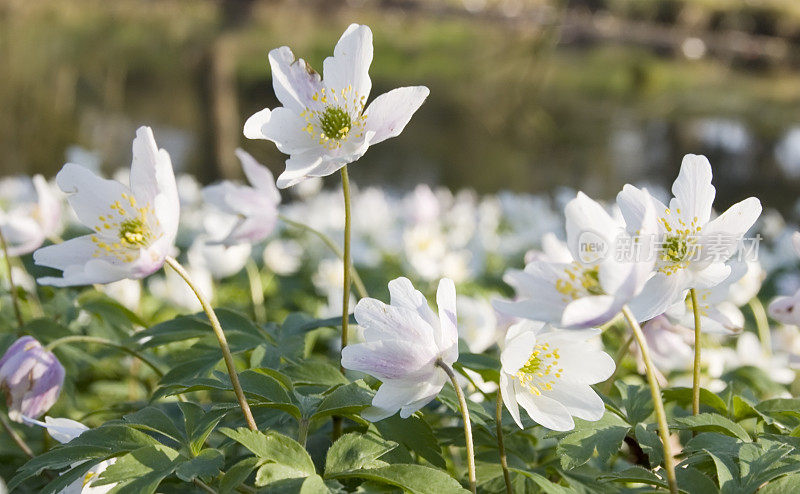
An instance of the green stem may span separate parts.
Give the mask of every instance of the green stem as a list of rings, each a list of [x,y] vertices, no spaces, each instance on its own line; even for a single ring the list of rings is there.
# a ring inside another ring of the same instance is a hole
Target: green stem
[[[4,415],[0,415],[0,423],[4,429],[15,443],[29,458],[33,458],[35,456],[32,450],[16,431],[12,427],[9,423]]]
[[[253,306],[254,315],[256,322],[261,323],[266,322],[266,310],[264,306],[264,289],[258,267],[252,259],[248,259],[245,267],[249,282],[251,298]]]
[[[70,335],[54,340],[45,346],[45,350],[50,351],[63,344],[79,342],[99,344],[114,348],[137,358],[153,370],[160,379],[165,374],[159,369],[157,365],[144,355],[124,345],[108,340],[104,338],[84,335]]]
[[[18,329],[21,329],[24,324],[19,304],[17,289],[13,279],[12,267],[8,251],[7,243],[1,229],[0,230],[0,247],[2,250],[7,270],[8,276],[10,295],[11,293],[12,304],[18,324]]]
[[[209,302],[192,281],[188,273],[174,258],[167,256],[164,261],[180,275],[195,294],[208,318],[220,346],[231,382],[232,386],[249,428],[254,431],[258,430],[250,408],[240,384],[236,370],[234,361],[224,333],[217,317]]]
[[[342,350],[348,345],[349,317],[349,298],[351,286],[351,276],[352,272],[351,257],[351,197],[348,171],[346,165],[340,169],[344,202],[345,223],[344,228],[344,249],[342,253],[343,271],[342,308],[341,341],[341,348]],[[333,429],[332,433],[334,442],[341,435],[342,429],[342,418],[338,416],[333,416]],[[340,369],[343,374],[345,369],[340,365]]]
[[[202,490],[211,494],[217,494],[217,491],[196,477],[193,482],[196,485]]]
[[[632,333],[631,335],[618,350],[614,358],[615,364],[615,368],[611,376],[607,379],[603,385],[603,391],[606,395],[610,392],[615,378],[619,371],[621,361],[626,357],[630,350],[630,347],[634,339],[634,335]]]
[[[308,419],[300,419],[298,427],[298,437],[297,442],[299,443],[304,447],[306,446],[308,431],[310,423]]]
[[[504,439],[502,427],[502,420],[503,402],[501,390],[498,389],[496,400],[496,419],[497,437],[500,460],[505,482],[507,494],[513,494],[509,470],[508,469],[507,458],[504,443]]]
[[[457,382],[456,377],[452,369],[440,359],[437,358],[436,365],[443,369],[449,378],[456,394],[458,399],[463,419],[465,439],[467,452],[468,477],[471,493],[476,494],[476,477],[473,439],[472,434],[471,423],[467,403],[464,394]]]
[[[762,303],[757,297],[753,297],[748,303],[748,305],[752,311],[754,316],[760,341],[765,355],[772,357],[772,349],[771,336],[767,314]]]
[[[464,367],[460,364],[454,364],[453,368],[457,371],[474,387],[477,392],[481,393],[486,400],[491,402],[492,397],[487,393],[482,390],[475,381],[468,373]]]
[[[674,458],[671,451],[670,436],[664,405],[662,400],[661,393],[655,373],[654,367],[652,363],[648,346],[643,333],[636,319],[630,310],[627,305],[622,307],[622,312],[631,327],[635,339],[640,348],[645,366],[648,381],[654,406],[658,425],[658,432],[662,442],[665,469],[670,491],[673,494],[678,494],[677,482],[675,472]]]
[[[690,294],[692,302],[694,317],[695,328],[694,337],[694,352],[693,375],[692,402],[692,411],[693,415],[699,414],[700,400],[701,349],[701,333],[700,310],[697,299],[696,290],[692,287]]]
[[[283,215],[279,215],[278,218],[285,223],[295,228],[303,230],[316,236],[340,259],[344,262],[344,253],[332,239],[324,233],[310,226],[293,220]],[[360,298],[367,298],[368,294],[366,288],[355,267],[351,265],[351,275],[356,289]]]

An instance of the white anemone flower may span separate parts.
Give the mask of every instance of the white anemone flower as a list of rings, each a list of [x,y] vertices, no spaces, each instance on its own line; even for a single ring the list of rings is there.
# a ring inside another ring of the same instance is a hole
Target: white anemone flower
[[[286,170],[278,177],[277,186],[282,189],[299,183],[307,178],[327,176],[361,157],[370,146],[399,135],[429,94],[428,88],[422,86],[398,88],[383,94],[366,106],[372,84],[368,72],[373,56],[372,33],[368,26],[351,24],[336,45],[333,56],[324,59],[322,79],[303,59],[296,59],[290,48],[285,46],[272,50],[269,57],[275,94],[283,106],[259,111],[247,120],[244,127],[245,136],[252,139],[265,139],[274,142],[280,151],[291,156],[286,161]]]
[[[275,228],[278,216],[277,207],[281,200],[280,193],[276,187],[272,173],[249,154],[240,148],[235,152],[241,162],[243,170],[251,186],[239,185],[226,181],[205,187],[203,191],[204,199],[222,212],[238,219],[231,226],[225,229],[221,242],[227,246],[245,243],[257,243],[265,239]]]
[[[96,479],[111,465],[117,460],[113,458],[98,463],[90,469],[83,475],[58,492],[58,494],[105,494],[113,490],[117,485],[117,483],[99,486],[93,486],[92,481]],[[47,416],[43,422],[26,417],[23,417],[24,422],[30,425],[35,425],[46,428],[51,437],[60,443],[68,443],[90,428],[79,422],[64,418],[52,418]],[[75,467],[83,462],[78,462],[71,465]]]
[[[361,414],[369,421],[377,421],[393,415],[399,410],[401,418],[407,418],[436,397],[448,379],[447,373],[436,363],[441,362],[450,368],[458,358],[458,340],[455,287],[453,281],[445,278],[440,281],[437,293],[438,317],[429,306],[424,296],[414,288],[409,280],[401,277],[390,282],[388,286],[391,299],[389,306],[371,297],[360,300],[355,309],[355,318],[362,328],[365,342],[347,346],[342,351],[342,367],[367,373],[383,382],[373,399],[372,406]]]
[[[555,239],[549,239],[546,248],[551,252],[527,257],[534,259],[522,270],[509,270],[503,279],[517,291],[517,299],[512,301],[495,300],[495,307],[501,312],[535,321],[543,321],[565,328],[585,328],[603,324],[617,315],[623,306],[637,297],[651,273],[653,262],[649,252],[652,232],[656,230],[655,217],[652,207],[647,207],[648,213],[642,214],[636,237],[628,235],[623,224],[612,218],[602,206],[581,192],[569,202],[565,209],[569,262]]]
[[[8,254],[13,257],[28,254],[40,247],[48,237],[57,236],[61,230],[61,198],[49,183],[40,175],[36,175],[31,179],[25,178],[5,180],[2,189],[8,189],[9,194],[5,194],[6,190],[0,190],[0,230],[7,244]]]
[[[476,298],[459,295],[457,299],[457,307],[459,318],[458,328],[460,337],[465,341],[470,352],[478,354],[483,353],[498,341],[499,335],[496,312],[492,305],[484,298]]]
[[[143,278],[159,270],[173,249],[179,221],[179,199],[170,157],[166,151],[157,147],[152,131],[149,127],[140,127],[133,142],[133,159],[130,172],[130,188],[117,181],[102,179],[83,166],[67,163],[57,175],[57,184],[68,196],[68,201],[81,222],[92,229],[93,233],[37,250],[34,254],[36,264],[63,270],[63,277],[45,277],[38,280],[40,284],[65,286],[108,283],[128,278],[135,279]]]
[[[573,416],[590,421],[598,421],[605,412],[604,402],[590,385],[607,380],[615,370],[615,363],[611,357],[587,341],[601,333],[596,329],[572,330],[557,330],[542,323],[526,321],[514,325],[509,329],[501,356],[500,388],[504,404],[518,425],[523,428],[519,410],[520,405],[535,422],[551,430],[564,431],[574,429]]]
[[[630,231],[636,230],[643,214],[645,201],[650,201],[655,206],[659,230],[655,273],[644,288],[638,301],[631,304],[631,309],[640,320],[649,319],[663,312],[670,305],[683,299],[685,290],[692,288],[711,288],[726,279],[730,274],[730,267],[725,264],[737,250],[744,235],[758,219],[762,209],[759,199],[752,197],[741,201],[713,220],[711,218],[715,189],[711,183],[712,173],[711,165],[704,156],[688,154],[684,157],[679,174],[672,187],[673,196],[668,207],[644,190],[627,184],[618,195],[617,201]]]

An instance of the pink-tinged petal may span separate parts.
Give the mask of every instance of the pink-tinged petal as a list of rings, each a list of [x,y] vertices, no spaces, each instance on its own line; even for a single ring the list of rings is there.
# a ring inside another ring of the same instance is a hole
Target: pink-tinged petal
[[[412,381],[396,380],[384,382],[373,397],[372,406],[361,413],[362,417],[372,422],[378,421],[393,415],[401,410],[401,418],[406,418],[433,399],[443,387],[444,381],[439,376],[440,372],[436,373],[431,372],[427,380],[416,382]]]
[[[0,368],[12,357],[28,349],[36,347],[41,347],[41,344],[34,338],[26,335],[19,338],[9,347],[0,359]]]
[[[131,189],[138,203],[137,207],[152,206],[154,212],[162,231],[171,244],[177,233],[180,213],[180,201],[173,169],[170,157],[166,150],[157,147],[152,131],[149,127],[140,127],[133,142],[133,160],[131,168]]]
[[[768,312],[772,318],[784,324],[791,325],[800,325],[800,290],[791,296],[781,296],[774,299],[768,306]]]
[[[624,219],[626,224],[626,228],[629,234],[636,235],[641,225],[645,222],[647,212],[648,204],[652,204],[655,214],[660,215],[664,214],[667,208],[662,202],[651,196],[649,192],[645,189],[639,189],[627,183],[617,195],[617,204]]]
[[[117,201],[123,201],[122,194],[129,194],[130,190],[118,181],[102,179],[85,167],[67,162],[57,175],[56,181],[59,186],[68,196],[68,201],[80,221],[85,225],[93,228],[100,223],[99,216],[104,216],[111,212],[110,206]]]
[[[408,123],[413,115],[421,106],[429,94],[429,88],[422,86],[397,88],[377,97],[368,107],[364,113],[366,117],[366,129],[374,131],[374,135],[370,141],[370,146],[390,138],[398,136]]]
[[[613,255],[613,252],[609,252],[612,242],[622,231],[621,225],[614,221],[604,208],[582,192],[578,192],[577,197],[569,202],[565,208],[567,240],[567,245],[574,258],[585,263],[594,262],[603,258],[598,255]],[[582,250],[586,246],[586,242],[604,243],[606,251],[592,253]]]
[[[293,155],[286,161],[286,169],[278,178],[276,184],[279,189],[284,189],[303,181],[311,176],[310,173],[322,163],[323,158],[318,149],[313,149],[302,153]]]
[[[526,411],[533,420],[544,427],[556,431],[566,431],[574,428],[574,422],[567,408],[558,402],[544,395],[539,396],[535,396],[526,389],[515,380],[514,383],[516,398],[518,402]]]
[[[501,355],[502,372],[514,375],[528,360],[531,356],[537,340],[536,334],[532,331],[524,329],[519,334],[509,334],[507,338]],[[518,323],[511,328],[527,327],[526,323]]]
[[[249,117],[244,124],[243,131],[244,136],[249,139],[266,139],[263,130],[264,125],[271,119],[271,110],[267,108],[259,111]]]
[[[262,127],[263,134],[265,138],[273,142],[280,151],[286,154],[292,155],[301,153],[316,149],[321,149],[317,137],[311,135],[306,129],[308,122],[292,109],[281,107],[273,110],[271,117]]]
[[[706,156],[688,154],[684,156],[679,174],[672,187],[672,191],[675,197],[670,201],[670,209],[676,214],[683,218],[688,226],[697,217],[697,225],[701,226],[707,223],[710,218],[716,188],[711,184],[712,178],[711,166]]]
[[[516,423],[521,429],[523,428],[519,408],[514,389],[514,380],[508,377],[507,373],[501,372],[500,375],[500,385],[501,395],[505,406]]]
[[[607,322],[616,316],[620,311],[622,307],[622,303],[614,297],[609,295],[600,295],[579,298],[567,304],[565,308],[561,319],[560,326],[564,328],[583,328],[601,325]]]
[[[457,323],[456,290],[453,281],[447,278],[440,279],[440,281],[437,291],[437,304],[439,312],[439,331],[436,331],[437,327],[434,327],[434,337],[446,363],[451,364],[458,359],[458,332]]]
[[[400,417],[404,419],[409,417],[438,396],[448,378],[441,369],[437,369],[432,377],[424,382],[416,385],[420,388],[416,394],[415,400],[411,401],[400,409]]]
[[[324,83],[326,87],[339,91],[351,87],[356,99],[367,99],[371,90],[371,81],[369,75],[369,70],[373,57],[372,32],[368,26],[355,24],[351,24],[343,34],[334,48],[334,55],[325,59],[323,65]]]
[[[673,304],[685,300],[686,276],[681,270],[672,274],[657,273],[647,282],[639,295],[632,299],[628,305],[637,320],[641,322],[651,319],[663,313]]]
[[[430,372],[434,368],[435,350],[410,341],[392,340],[380,340],[350,345],[342,350],[341,364],[344,368],[366,373],[383,381],[399,379],[412,379]]]
[[[589,385],[583,384],[575,384],[557,381],[550,390],[545,393],[547,397],[553,399],[563,405],[571,415],[589,421],[596,421],[601,419],[605,412],[605,405],[602,399]]]
[[[231,206],[228,201],[228,197],[236,197],[241,189],[233,183],[228,181],[224,181],[219,183],[207,186],[202,189],[203,200],[223,212],[232,215],[239,215],[241,212]]]
[[[16,215],[5,215],[0,221],[0,229],[7,243],[9,256],[14,257],[25,255],[39,248],[45,242],[45,233],[40,224],[31,217]]]
[[[246,177],[251,185],[265,195],[272,202],[276,204],[280,204],[281,198],[280,193],[275,184],[275,180],[271,171],[265,166],[261,164],[247,152],[238,147],[235,152],[241,163]]]
[[[113,257],[103,256],[97,258],[93,255],[98,251],[95,245],[91,240],[91,236],[87,235],[68,240],[62,243],[45,247],[36,251],[33,256],[36,264],[62,270],[64,277],[44,277],[37,280],[39,284],[59,286],[72,286],[94,284],[103,284],[121,280],[132,276],[130,266],[125,264]]]
[[[367,341],[392,340],[403,340],[428,347],[434,354],[438,349],[434,334],[435,329],[416,312],[404,307],[396,307],[371,298],[360,299],[354,310],[354,314],[358,324],[364,328],[364,336]]]
[[[388,283],[388,288],[390,295],[390,302],[391,306],[402,307],[416,312],[432,327],[436,327],[438,323],[436,316],[427,301],[423,294],[414,288],[410,280],[404,277],[400,277]]]
[[[283,106],[299,114],[307,108],[317,106],[312,97],[321,91],[323,86],[319,75],[302,59],[296,60],[290,48],[285,46],[270,51],[269,60],[272,73],[273,85],[276,96]]]
[[[241,221],[233,228],[228,236],[223,240],[223,244],[228,247],[243,243],[254,244],[260,242],[268,237],[274,230],[278,217],[276,210],[274,214],[255,216]]]

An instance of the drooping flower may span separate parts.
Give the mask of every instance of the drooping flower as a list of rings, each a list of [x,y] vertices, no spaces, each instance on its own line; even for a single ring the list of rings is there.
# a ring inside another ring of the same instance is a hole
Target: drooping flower
[[[61,391],[65,375],[64,369],[53,353],[44,349],[39,342],[30,336],[23,336],[13,343],[0,360],[0,387],[6,394],[9,418],[20,423],[23,416],[37,418],[46,412],[57,400]]]
[[[102,179],[82,166],[68,163],[60,170],[56,180],[59,186],[68,196],[68,200],[81,222],[92,229],[92,233],[40,249],[33,254],[36,264],[63,270],[63,277],[45,277],[38,280],[40,284],[63,286],[109,283],[127,278],[137,279],[146,277],[159,269],[173,249],[179,221],[179,200],[171,162],[166,151],[157,147],[150,127],[140,127],[133,142],[133,158],[130,174],[130,188],[117,181]]]
[[[691,366],[693,355],[694,331],[683,325],[673,323],[667,316],[662,315],[654,318],[642,325],[642,332],[645,337],[656,370],[666,372],[674,370],[685,370]],[[637,359],[637,366],[640,373],[645,373],[645,366],[641,356],[641,351],[638,345],[631,345],[631,350]],[[661,375],[660,384],[666,385],[666,379]]]
[[[53,418],[46,416],[44,422],[27,417],[22,417],[25,423],[45,428],[53,439],[63,444],[71,441],[90,428],[79,422],[64,418]],[[58,494],[105,494],[117,487],[116,483],[93,487],[92,482],[96,479],[111,465],[115,463],[116,457],[99,462],[81,477],[77,479],[61,490]],[[71,465],[73,467],[82,464],[78,462]]]
[[[302,59],[296,59],[290,48],[285,46],[271,51],[269,57],[275,94],[283,106],[272,110],[264,109],[251,116],[245,123],[244,133],[247,138],[272,140],[281,152],[291,155],[286,162],[286,169],[277,180],[277,187],[284,189],[311,177],[327,176],[361,157],[370,146],[399,135],[430,92],[423,86],[398,88],[380,96],[366,106],[372,84],[368,72],[373,56],[372,33],[368,26],[351,24],[336,45],[333,56],[323,62],[323,79]]]
[[[652,208],[645,205],[647,213],[641,215],[636,237],[627,234],[623,225],[611,217],[602,206],[581,192],[569,202],[565,208],[568,252],[555,246],[556,239],[550,239],[547,247],[550,253],[528,256],[533,259],[523,270],[509,270],[503,279],[517,291],[517,299],[512,301],[495,301],[495,307],[501,312],[536,321],[543,321],[565,328],[584,328],[603,324],[617,315],[625,304],[637,297],[652,271],[651,232],[655,231],[655,218]]]
[[[715,190],[711,183],[712,173],[710,164],[705,157],[689,154],[684,157],[679,174],[672,187],[673,197],[667,207],[647,192],[627,184],[618,195],[617,202],[631,233],[641,221],[645,202],[650,201],[655,206],[659,229],[655,273],[644,288],[640,298],[630,304],[633,312],[641,320],[649,319],[663,312],[668,306],[685,298],[685,290],[692,288],[710,288],[725,280],[730,274],[730,267],[725,264],[739,248],[741,240],[760,215],[761,205],[758,199],[751,197],[732,206],[724,213],[712,220],[711,216]]]
[[[389,305],[372,298],[361,299],[355,309],[355,318],[363,329],[364,343],[352,344],[342,349],[342,367],[367,373],[383,382],[372,402],[372,407],[363,412],[362,416],[372,421],[377,421],[395,414],[399,409],[401,418],[407,418],[436,397],[449,377],[436,363],[440,360],[449,367],[458,359],[458,341],[455,286],[451,280],[445,278],[440,281],[437,293],[438,316],[432,311],[423,295],[413,287],[407,278],[399,278],[388,283],[391,300]]]
[[[57,236],[61,229],[61,199],[42,175],[36,175],[31,179],[26,178],[7,180],[0,189],[0,230],[7,244],[9,256],[18,256],[27,254],[39,248],[48,237]],[[9,194],[5,194],[7,188]]]
[[[523,427],[519,410],[520,405],[535,422],[551,430],[564,431],[574,429],[573,416],[590,421],[600,420],[605,410],[604,402],[590,386],[608,379],[615,369],[614,360],[609,356],[586,341],[601,333],[595,329],[573,330],[558,330],[542,323],[527,321],[512,326],[509,330],[501,356],[502,368],[500,375],[501,394],[505,405],[519,427]]]
[[[784,324],[791,325],[800,325],[800,289],[791,296],[780,296],[775,298],[768,306],[768,314],[774,319]]]
[[[251,186],[239,185],[226,181],[203,188],[203,198],[224,213],[236,217],[237,221],[221,235],[223,245],[230,246],[243,243],[257,243],[263,240],[274,230],[278,215],[277,206],[282,199],[276,187],[272,173],[242,149],[236,149],[236,154]]]

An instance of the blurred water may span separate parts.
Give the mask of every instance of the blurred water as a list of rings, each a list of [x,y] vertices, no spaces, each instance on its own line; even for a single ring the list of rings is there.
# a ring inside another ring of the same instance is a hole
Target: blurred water
[[[73,2],[0,2],[0,174],[41,172],[52,176],[67,158],[110,170],[130,164],[130,141],[138,124],[153,125],[159,144],[169,150],[178,170],[197,173],[204,182],[239,173],[231,150],[240,144],[278,173],[285,158],[268,142],[245,142],[240,129],[245,117],[266,106],[276,106],[266,58],[268,50],[286,43],[318,69],[349,22],[367,22],[375,32],[375,60],[372,67],[373,97],[397,86],[423,84],[431,88],[430,98],[401,136],[371,149],[350,173],[358,184],[377,183],[407,189],[421,182],[488,192],[503,189],[546,193],[567,185],[609,199],[626,181],[668,186],[677,171],[683,153],[706,153],[712,161],[721,205],[756,194],[768,205],[791,212],[800,186],[800,74],[790,69],[743,69],[718,59],[705,58],[694,38],[688,38],[676,56],[623,43],[565,43],[557,26],[507,22],[480,15],[431,15],[410,10],[342,7],[322,3],[310,8],[294,2],[246,2],[246,6],[220,8],[216,2],[95,2],[84,0]],[[471,2],[471,10],[481,10],[483,3]]]

